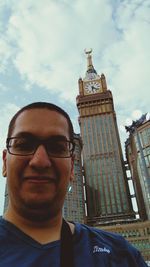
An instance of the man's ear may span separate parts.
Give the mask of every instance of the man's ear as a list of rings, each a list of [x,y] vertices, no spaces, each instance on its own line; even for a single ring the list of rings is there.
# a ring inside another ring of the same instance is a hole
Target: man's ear
[[[7,151],[5,148],[3,151],[3,162],[2,173],[3,177],[6,177],[7,176],[6,165],[6,159]]]

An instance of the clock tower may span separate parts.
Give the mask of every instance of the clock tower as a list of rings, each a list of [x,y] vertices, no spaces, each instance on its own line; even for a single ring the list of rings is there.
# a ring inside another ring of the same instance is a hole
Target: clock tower
[[[87,223],[91,225],[120,223],[127,219],[131,220],[136,217],[132,208],[131,200],[124,164],[121,147],[119,135],[113,101],[112,91],[108,90],[106,80],[104,74],[98,75],[92,63],[92,49],[85,52],[87,56],[87,70],[84,78],[79,78],[79,94],[76,100],[79,113],[79,121],[83,146],[83,166],[85,182],[87,213]]]

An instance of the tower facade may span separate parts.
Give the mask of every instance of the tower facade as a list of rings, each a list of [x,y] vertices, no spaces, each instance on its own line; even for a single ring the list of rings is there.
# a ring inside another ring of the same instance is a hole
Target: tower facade
[[[68,188],[68,192],[65,199],[63,210],[63,215],[66,220],[72,221],[76,221],[82,223],[86,222],[85,221],[85,209],[84,192],[83,179],[82,168],[82,164],[81,155],[82,145],[81,138],[79,134],[74,134],[75,150],[74,157],[74,178],[72,182],[69,186]]]
[[[131,126],[127,127],[126,128],[129,133],[129,137],[126,142],[125,144],[126,148],[126,154],[130,169],[134,185],[137,201],[140,218],[143,220],[150,220],[150,119],[146,119],[146,114],[145,114],[138,120],[133,122]]]
[[[134,213],[132,207],[128,184],[124,164],[121,147],[117,124],[113,101],[113,97],[111,91],[107,89],[106,80],[104,74],[98,75],[92,63],[91,50],[86,52],[87,56],[87,71],[84,79],[79,78],[79,94],[76,100],[79,113],[79,122],[81,131],[81,135],[83,143],[83,164],[86,192],[87,216],[87,223],[92,225],[103,224],[110,224],[123,221],[128,219],[129,220],[134,218]]]

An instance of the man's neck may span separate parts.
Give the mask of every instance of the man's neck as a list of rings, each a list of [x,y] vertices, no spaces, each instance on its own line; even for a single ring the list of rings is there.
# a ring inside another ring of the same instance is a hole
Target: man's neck
[[[4,218],[8,221],[12,223],[22,231],[29,236],[38,242],[42,244],[45,244],[53,241],[60,240],[61,232],[62,220],[62,216],[61,212],[54,217],[47,220],[43,222],[33,221],[27,219],[21,216],[12,209],[8,208],[8,209],[4,215]]]

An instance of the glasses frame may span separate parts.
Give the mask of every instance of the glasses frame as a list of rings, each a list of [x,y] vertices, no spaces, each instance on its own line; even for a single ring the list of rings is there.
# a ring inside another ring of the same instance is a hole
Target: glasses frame
[[[74,151],[75,147],[75,143],[73,141],[69,140],[62,140],[68,143],[70,148],[70,146],[72,146],[70,150],[69,151],[70,155],[66,156],[56,156],[52,155],[49,153],[48,153],[46,145],[46,141],[48,140],[41,140],[37,138],[38,142],[39,141],[37,145],[32,153],[24,154],[12,153],[10,150],[11,147],[13,147],[9,145],[10,141],[11,140],[25,138],[23,137],[8,137],[6,140],[6,147],[9,154],[17,156],[27,156],[34,155],[36,151],[40,145],[43,145],[49,157],[58,158],[69,158],[73,156]]]

